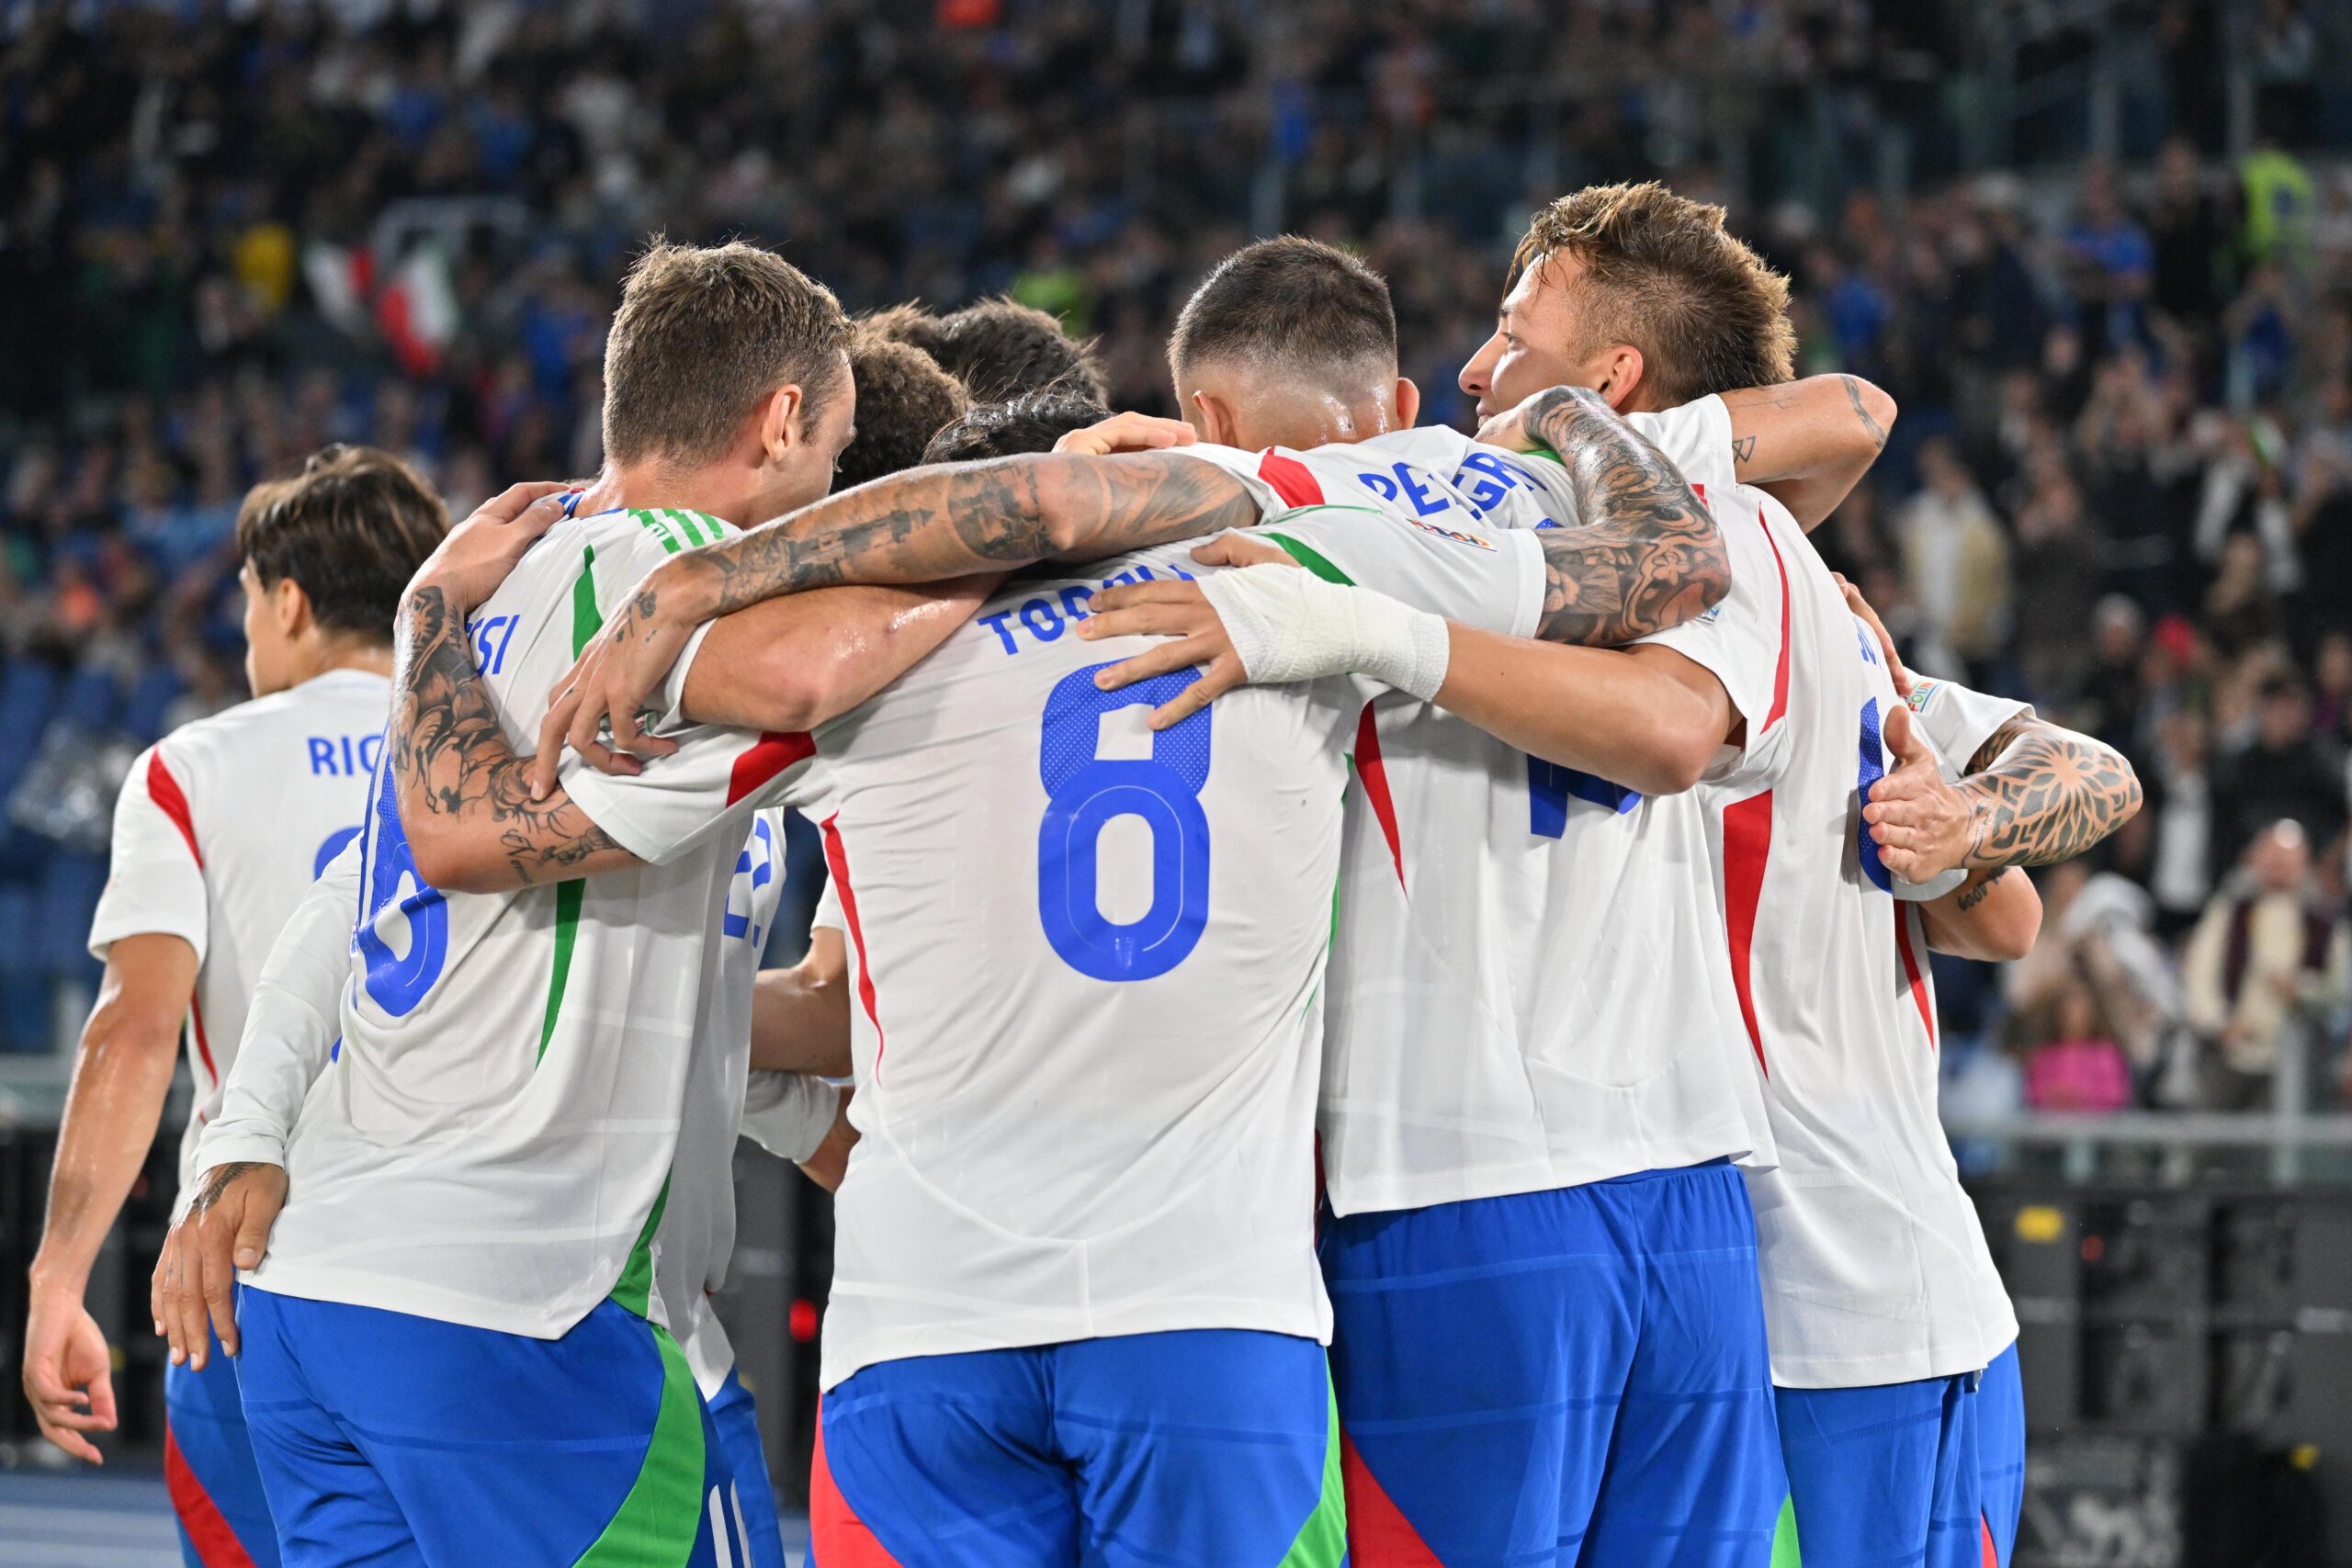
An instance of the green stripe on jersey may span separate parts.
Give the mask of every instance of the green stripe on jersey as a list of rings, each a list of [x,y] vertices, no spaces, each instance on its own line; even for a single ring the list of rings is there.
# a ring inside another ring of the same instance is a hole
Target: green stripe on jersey
[[[1329,559],[1310,547],[1288,536],[1269,531],[1263,536],[1280,547],[1300,564],[1325,581],[1346,586],[1354,586],[1353,581]]]
[[[669,513],[669,519],[684,536],[692,546],[701,547],[713,541],[705,536],[705,529],[698,514],[683,511],[673,511]]]
[[[683,1353],[668,1331],[649,1322],[660,1359],[662,1376],[659,1403],[650,1439],[636,1479],[604,1530],[576,1561],[575,1568],[640,1568],[653,1564],[687,1564],[700,1529],[707,1460],[698,1393]]]
[[[611,1299],[627,1310],[639,1316],[650,1316],[650,1300],[653,1271],[650,1245],[666,1207],[670,1180],[667,1176],[611,1293]]]
[[[1327,1446],[1318,1498],[1277,1568],[1336,1568],[1346,1560],[1345,1506],[1340,1456],[1340,1427],[1334,1393],[1329,1390],[1327,1367]]]
[[[1801,1568],[1802,1562],[1792,1496],[1785,1499],[1777,1522],[1769,1568]]]
[[[576,879],[557,886],[553,949],[549,987],[543,1013],[542,1029],[537,1061],[543,1059],[557,1022],[567,985],[585,891],[585,880]],[[595,593],[593,547],[583,547],[582,570],[573,584],[571,646],[576,660],[595,636],[603,622]]]
[[[639,525],[658,538],[668,554],[677,554],[682,547],[680,539],[660,513],[650,510],[636,510],[631,514]]]

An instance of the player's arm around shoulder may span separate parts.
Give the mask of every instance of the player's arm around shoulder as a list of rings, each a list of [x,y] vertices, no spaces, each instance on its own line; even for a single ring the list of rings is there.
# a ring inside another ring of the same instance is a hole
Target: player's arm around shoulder
[[[622,868],[637,862],[561,789],[535,796],[468,644],[467,615],[502,583],[531,543],[561,518],[560,486],[516,486],[485,504],[449,535],[412,581],[398,619],[388,763],[402,827],[422,879],[443,891],[495,892]]]
[[[1720,400],[1730,420],[1729,438],[1736,479],[1775,496],[1809,533],[1830,514],[1883,452],[1898,412],[1894,399],[1872,383],[1849,374],[1828,374],[1781,384],[1724,392]]]

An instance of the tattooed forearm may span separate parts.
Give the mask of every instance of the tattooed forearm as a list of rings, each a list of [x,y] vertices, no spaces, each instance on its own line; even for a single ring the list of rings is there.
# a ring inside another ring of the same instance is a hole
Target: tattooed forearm
[[[1840,375],[1838,378],[1856,416],[1871,439],[1875,452],[1883,452],[1889,432],[1870,412],[1862,395],[1862,383],[1851,375]]]
[[[1604,645],[1623,643],[1690,620],[1723,599],[1731,585],[1727,552],[1714,521],[1674,467],[1589,388],[1558,388],[1538,399],[1528,423],[1531,432],[1552,447],[1566,467],[1583,527],[1543,532],[1547,574],[1545,604],[1536,634],[1546,640]]]
[[[530,797],[524,765],[508,740],[467,644],[462,615],[455,611],[439,587],[424,587],[410,592],[397,627],[390,757],[399,806],[412,840],[456,829],[494,834],[495,852],[521,885],[565,879],[594,856],[620,848],[560,790],[538,802]]]
[[[1259,508],[1238,478],[1204,460],[1169,452],[1097,457],[1035,456],[926,468],[859,487],[668,564],[632,602],[632,611],[647,618],[662,608],[664,574],[682,589],[697,621],[783,594],[836,584],[922,584],[1055,558],[1089,559],[1248,525],[1258,520]]]
[[[2010,868],[2004,866],[1962,890],[1955,897],[1955,908],[1964,914],[1973,909],[1984,902],[1997,883],[2009,873]]]
[[[1984,867],[2050,864],[2080,854],[2115,832],[2139,810],[2143,794],[2132,765],[2120,752],[2088,737],[2042,721],[2028,711],[2001,727],[1980,749],[1960,787],[1971,808],[1970,844],[1964,864]]]

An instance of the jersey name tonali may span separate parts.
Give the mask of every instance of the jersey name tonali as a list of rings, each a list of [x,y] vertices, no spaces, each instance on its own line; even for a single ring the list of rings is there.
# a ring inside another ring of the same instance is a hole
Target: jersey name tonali
[[[287,1154],[291,1196],[254,1284],[284,1293],[344,1301],[539,1337],[560,1336],[605,1295],[660,1320],[651,1245],[678,1160],[697,1194],[724,1180],[733,1129],[719,1100],[711,1119],[730,1135],[681,1144],[680,1122],[702,1094],[741,1096],[741,1043],[716,1040],[710,1000],[721,984],[749,985],[749,964],[724,964],[728,914],[754,809],[808,754],[807,739],[699,727],[678,731],[682,750],[639,778],[605,777],[568,761],[562,783],[590,818],[647,865],[590,879],[501,894],[443,893],[420,883],[385,768],[369,787],[358,905],[337,1061],[311,1086]],[[618,511],[559,522],[468,622],[468,637],[511,743],[531,746],[550,690],[614,602],[667,554],[721,536],[725,525],[695,513]],[[707,1213],[697,1226],[707,1247],[719,1221]]]
[[[122,938],[152,933],[180,935],[193,946],[200,964],[185,1032],[195,1094],[180,1156],[182,1188],[192,1186],[195,1140],[218,1110],[262,964],[283,926],[317,874],[357,830],[385,723],[389,686],[380,675],[342,669],[182,727],[138,757],[117,803],[109,877],[93,920],[89,948],[100,959]]]
[[[851,954],[858,1142],[839,1195],[835,1270],[822,1347],[826,1386],[876,1360],[1161,1330],[1237,1327],[1324,1338],[1329,1317],[1312,1252],[1313,1118],[1320,1045],[1315,1007],[1329,939],[1348,750],[1367,688],[1354,681],[1238,690],[1155,737],[1145,716],[1198,676],[1188,671],[1106,694],[1094,672],[1150,645],[1143,637],[1088,643],[1071,632],[1100,585],[1206,571],[1175,546],[1009,585],[929,659],[866,705],[814,735],[817,761],[786,793],[820,826]],[[1460,620],[1524,634],[1541,604],[1541,557],[1530,535],[1437,535],[1363,511],[1283,517],[1270,530],[1303,557],[1349,554],[1384,560]]]
[[[1698,801],[1689,795],[1656,800],[1529,756],[1431,705],[1389,693],[1361,714],[1331,981],[1319,1128],[1329,1198],[1338,1213],[1395,1209],[1559,1187],[1724,1157],[1769,1159],[1770,1139],[1742,1042]],[[1517,483],[1505,485],[1472,442],[1450,431],[1416,431],[1350,447],[1286,455],[1317,475],[1333,507],[1361,505],[1356,491],[1395,512],[1385,485],[1349,473],[1386,474],[1404,459],[1427,477],[1407,519],[1422,529],[1449,527],[1447,513],[1423,507],[1430,495],[1476,504],[1492,523],[1523,530],[1577,523],[1564,469],[1543,456],[1492,454]],[[1733,593],[1709,615],[1659,638],[1716,673],[1752,732],[1768,720],[1780,638],[1779,582],[1752,555],[1736,549]],[[1731,476],[1729,421],[1717,399],[1634,423],[1697,482]],[[1441,613],[1408,575],[1353,554],[1343,534],[1323,561],[1330,573]],[[1497,486],[1476,494],[1464,474]]]
[[[1724,507],[1764,531],[1788,575],[1790,622],[1786,716],[1728,773],[1702,785],[1747,1037],[1781,1162],[1776,1170],[1750,1170],[1775,1380],[1785,1387],[1868,1386],[1981,1370],[2016,1337],[2017,1323],[1939,1122],[1936,1012],[1923,919],[1882,863],[1860,817],[1867,790],[1892,764],[1882,733],[1897,698],[1874,635],[1854,615],[1804,534],[1775,501],[1745,488]],[[1923,679],[1912,693],[1913,719],[1951,774],[1964,771],[1974,750],[2022,705]]]

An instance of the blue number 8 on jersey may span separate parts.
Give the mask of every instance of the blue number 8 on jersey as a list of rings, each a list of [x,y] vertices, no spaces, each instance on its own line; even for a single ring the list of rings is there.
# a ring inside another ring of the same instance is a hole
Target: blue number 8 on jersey
[[[1192,953],[1204,931],[1207,914],[1210,842],[1208,819],[1197,795],[1209,776],[1212,709],[1205,708],[1153,738],[1149,759],[1102,759],[1098,755],[1101,716],[1129,706],[1163,705],[1200,677],[1196,669],[1169,673],[1113,693],[1096,688],[1093,676],[1108,664],[1074,671],[1053,687],[1044,711],[1040,751],[1040,775],[1050,798],[1039,829],[1038,899],[1042,927],[1054,950],[1072,969],[1111,983],[1145,980],[1168,973]],[[1141,818],[1152,836],[1152,897],[1149,908],[1133,923],[1113,923],[1100,910],[1098,846],[1103,827],[1122,815]]]
[[[362,901],[354,940],[366,963],[365,986],[368,995],[391,1017],[403,1017],[413,1012],[439,977],[447,959],[448,911],[443,894],[422,881],[399,817],[388,757],[379,765],[373,784],[375,831],[363,878]],[[405,952],[396,952],[382,933],[395,906],[406,934]]]

